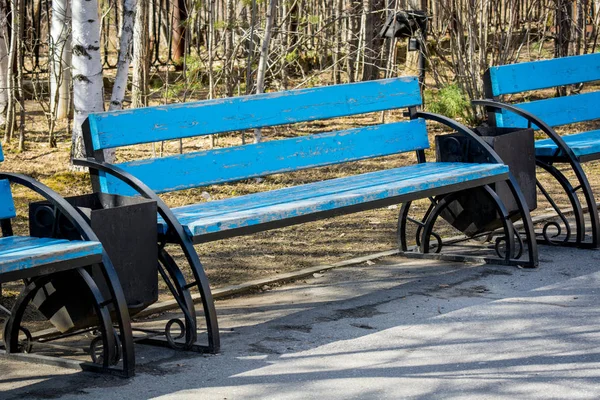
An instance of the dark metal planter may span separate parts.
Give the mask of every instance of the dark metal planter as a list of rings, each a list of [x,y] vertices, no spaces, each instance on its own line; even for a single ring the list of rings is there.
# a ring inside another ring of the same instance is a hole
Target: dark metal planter
[[[66,198],[86,219],[100,240],[113,263],[123,289],[130,314],[134,315],[158,300],[158,286],[157,257],[158,253],[156,220],[157,216],[156,202],[142,198],[95,193],[87,195]],[[88,299],[89,290],[78,274],[67,272],[53,279],[36,297],[32,303],[62,332],[92,326],[95,319],[92,304]],[[29,204],[30,236],[63,238],[73,240],[80,239],[76,231],[63,215],[57,213],[47,201]],[[102,278],[96,280],[104,296],[109,296],[108,289],[102,283]],[[92,277],[99,277],[102,271],[97,267],[91,267]]]
[[[532,129],[495,128],[483,126],[474,130],[487,143],[493,148],[514,175],[525,198],[530,211],[537,207],[535,164],[534,137]],[[456,200],[440,215],[454,227],[468,236],[472,236],[497,229],[502,226],[494,204],[490,200],[482,187],[461,191]],[[436,136],[436,153],[438,161],[480,163],[492,162],[471,138],[457,134]],[[520,215],[516,201],[506,183],[502,182],[491,185],[506,207],[513,220],[519,219]]]

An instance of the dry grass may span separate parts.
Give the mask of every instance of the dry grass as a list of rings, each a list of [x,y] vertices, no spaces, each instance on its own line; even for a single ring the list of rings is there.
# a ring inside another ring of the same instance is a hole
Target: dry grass
[[[196,247],[213,286],[217,287],[311,266],[328,263],[390,249],[396,247],[396,222],[398,207],[389,207],[245,236],[203,244]],[[2,170],[25,173],[37,178],[66,197],[91,192],[88,174],[69,171],[68,165],[69,141],[62,126],[59,132],[58,148],[52,149],[45,143],[45,122],[35,103],[29,102],[28,107],[28,150],[18,154],[10,144],[4,147],[6,161],[2,165]],[[415,162],[414,154],[399,155],[334,166],[313,169],[287,174],[268,176],[260,183],[252,180],[183,191],[162,196],[172,207],[206,201],[207,192],[211,200],[215,200],[322,180],[411,164]],[[265,129],[263,133],[268,140],[380,123],[381,113],[309,124],[301,124],[273,129]],[[27,233],[27,205],[38,197],[21,188],[17,188],[13,191],[19,214],[15,222],[17,233]],[[120,150],[118,154],[120,161],[148,157],[161,152],[160,146],[145,145]],[[209,147],[209,138],[194,138],[183,141],[184,152],[203,150]],[[241,135],[221,135],[217,140],[218,146],[241,145]],[[568,206],[556,185],[544,175],[540,178],[562,205]],[[588,163],[583,166],[594,187],[598,185],[598,163]],[[179,152],[179,141],[164,143],[163,155]],[[540,197],[537,213],[548,212],[547,203]],[[417,210],[422,212],[428,206],[427,201],[416,202]],[[432,144],[434,135],[440,133],[440,129],[433,126],[430,132]],[[446,226],[440,230],[447,236],[455,234]],[[401,119],[399,112],[387,116],[388,120]],[[16,287],[8,286],[9,294],[16,293]],[[428,158],[435,158],[433,150],[428,150]]]

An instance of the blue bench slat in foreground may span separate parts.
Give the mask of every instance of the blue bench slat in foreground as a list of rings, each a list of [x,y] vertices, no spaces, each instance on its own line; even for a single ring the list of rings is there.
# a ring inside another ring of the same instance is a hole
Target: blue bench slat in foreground
[[[519,109],[517,111],[506,104],[499,103],[498,100],[507,99],[506,95],[523,94],[527,95],[533,91],[578,84],[583,84],[600,80],[600,53],[583,55],[492,67],[486,72],[486,95],[490,100],[478,103],[487,106],[490,113],[490,122],[500,127],[526,127],[530,125],[536,130],[541,129],[549,138],[535,141],[535,152],[538,162],[544,163],[544,168],[556,177],[564,188],[572,207],[575,211],[577,236],[575,240],[576,245],[596,247],[600,246],[600,223],[593,194],[586,176],[579,163],[600,159],[600,131],[596,129],[599,125],[593,122],[600,120],[600,91],[589,91],[589,85],[583,85],[583,92],[561,97],[548,96],[546,92],[532,92],[531,95],[547,97],[541,100],[516,102],[511,104]],[[588,209],[592,211],[590,218],[592,229],[592,241],[584,243],[585,223],[581,204],[573,188],[583,192]],[[575,173],[578,182],[573,184],[571,188],[564,187],[565,176],[551,164],[568,162]],[[590,121],[592,130],[581,132],[581,127],[569,125]],[[561,137],[554,131],[553,127],[562,127],[571,131]],[[572,242],[565,237],[564,245]]]
[[[421,101],[419,82],[414,76],[331,86],[105,113],[91,114],[83,127],[88,159],[75,162],[91,168],[92,183],[95,190],[118,194],[139,193],[158,202],[161,217],[158,224],[161,241],[180,244],[199,286],[209,332],[209,339],[218,340],[217,322],[207,278],[192,244],[226,238],[439,195],[477,187],[483,188],[497,207],[510,247],[514,248],[512,226],[502,203],[486,185],[504,181],[514,188],[518,204],[525,205],[507,168],[480,138],[461,125],[440,116],[417,111]],[[409,120],[328,132],[320,132],[277,140],[269,140],[271,129],[263,142],[161,157],[130,160],[113,165],[103,163],[105,149],[213,134],[287,125],[287,132],[294,132],[295,124],[395,109],[409,109]],[[343,177],[243,196],[188,205],[170,210],[156,194],[203,187],[230,182],[385,156],[393,156],[415,151],[420,164]],[[430,148],[426,122],[427,118],[443,123],[474,139],[490,157],[488,164],[426,163],[424,150]],[[528,239],[528,260],[515,260],[510,250],[497,262],[518,263],[532,267],[537,265],[537,253],[534,242]],[[178,302],[191,309],[186,291],[195,284],[181,282]],[[527,209],[522,209],[530,239],[534,234]],[[421,243],[422,253],[429,253],[429,235]],[[162,260],[171,268],[175,268],[174,261],[162,254]]]
[[[102,251],[102,245],[98,242],[73,242],[65,240],[33,238],[25,237],[29,240],[25,243],[20,243],[10,249],[10,243],[6,246],[7,242],[10,242],[11,237],[0,238],[0,275],[35,268],[44,265],[70,261],[91,256],[98,256],[97,261],[101,261]]]

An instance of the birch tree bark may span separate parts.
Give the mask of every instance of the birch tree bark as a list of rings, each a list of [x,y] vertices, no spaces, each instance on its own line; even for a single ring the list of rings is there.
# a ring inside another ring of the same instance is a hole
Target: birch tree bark
[[[257,93],[264,93],[264,84],[266,71],[268,60],[268,56],[271,38],[276,5],[278,0],[270,0],[267,11],[265,32],[262,44],[257,72]],[[259,143],[262,139],[261,129],[255,129],[254,134],[254,142]]]
[[[132,48],[135,18],[136,14],[137,0],[124,0],[122,10],[122,24],[117,67],[117,71],[114,84],[109,107],[110,111],[122,109],[129,76],[129,71],[131,64],[132,56],[131,52]],[[105,161],[109,163],[114,163],[116,156],[115,149],[104,149],[104,155]]]
[[[132,90],[132,108],[147,106],[148,85],[149,55],[149,5],[147,0],[137,1],[137,9],[134,27],[133,52],[133,67]]]
[[[122,109],[129,76],[129,71],[132,59],[132,48],[134,29],[134,22],[136,18],[136,14],[137,0],[124,0],[122,12],[122,25],[117,68],[117,72],[110,102],[109,110],[118,110]]]
[[[9,98],[7,89],[8,85],[8,53],[9,47],[8,26],[6,5],[5,2],[0,2],[0,127],[5,126],[6,122],[6,114],[8,106],[8,102]]]
[[[72,60],[74,115],[74,120],[72,138],[71,159],[85,156],[82,132],[82,125],[89,113],[104,111],[103,92],[104,92],[103,83],[102,62],[100,54],[100,25],[97,0],[73,1],[72,8],[72,49],[73,53]]]
[[[52,116],[57,120],[67,118],[70,105],[70,89],[71,81],[70,77],[71,55],[71,34],[70,29],[71,23],[70,0],[52,0],[52,12],[50,42],[51,62],[50,82],[51,90],[50,104]]]
[[[16,80],[13,66],[16,65],[19,51],[19,20],[18,16],[20,12],[20,7],[19,0],[10,0],[11,17],[11,28],[7,74],[7,85],[8,99],[6,123],[5,138],[6,142],[11,141],[14,133],[16,120],[16,111],[18,99],[18,92],[16,89]]]

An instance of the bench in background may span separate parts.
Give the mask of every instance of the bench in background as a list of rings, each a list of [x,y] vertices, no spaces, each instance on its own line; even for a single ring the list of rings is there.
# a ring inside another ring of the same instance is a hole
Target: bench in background
[[[115,373],[128,377],[133,376],[135,365],[133,340],[125,298],[115,271],[105,251],[94,233],[78,212],[60,196],[47,187],[28,177],[18,174],[0,172],[0,221],[2,232],[0,239],[0,284],[12,281],[25,280],[26,285],[10,311],[0,307],[0,312],[7,313],[3,338],[5,353],[9,356],[22,360],[62,366],[78,364],[84,370],[98,371]],[[22,324],[23,317],[28,306],[34,299],[40,290],[47,291],[48,298],[52,301],[52,292],[47,286],[56,275],[69,270],[76,270],[89,288],[99,324],[97,329],[101,334],[90,343],[90,353],[95,362],[77,363],[62,359],[23,353],[32,353],[38,345],[31,334]],[[34,191],[48,200],[68,218],[71,223],[79,232],[83,240],[77,241],[14,235],[11,220],[17,216],[10,187],[11,183],[23,186]],[[93,265],[99,265],[102,269],[105,281],[111,297],[106,299],[86,268]],[[119,332],[118,337],[114,332],[111,312],[115,314]],[[0,162],[4,160],[0,145]],[[25,336],[24,342],[19,336]],[[117,365],[121,359],[121,366]]]
[[[101,192],[124,194],[137,193],[157,201],[161,218],[158,227],[161,244],[176,243],[182,247],[195,277],[195,283],[171,281],[175,297],[183,304],[189,299],[188,290],[195,285],[199,286],[208,328],[209,349],[218,349],[217,321],[206,275],[192,245],[395,204],[436,196],[439,201],[421,231],[420,250],[423,255],[438,258],[443,256],[430,253],[430,239],[436,218],[444,208],[443,195],[465,189],[484,186],[498,209],[507,243],[507,250],[503,258],[494,258],[494,262],[537,266],[537,252],[530,217],[521,193],[508,169],[482,140],[464,126],[441,116],[417,111],[422,102],[417,78],[405,77],[376,81],[323,87],[94,114],[90,115],[83,127],[88,159],[75,162],[91,168],[93,189]],[[152,159],[137,160],[111,165],[103,162],[103,150],[146,143],[334,118],[395,109],[409,109],[411,120],[244,145]],[[362,174],[170,209],[155,194],[200,187],[401,153],[416,152],[419,162],[414,165]],[[490,163],[482,164],[426,162],[424,150],[430,147],[425,119],[437,121],[473,138],[489,156]],[[528,256],[524,259],[514,259],[515,243],[512,223],[503,205],[488,185],[497,182],[508,182],[518,203],[527,232]],[[177,267],[163,246],[161,260],[163,267],[175,271]],[[196,332],[193,324],[185,332]],[[186,304],[185,308],[193,311],[193,305]]]
[[[565,229],[565,234],[561,235],[562,228],[557,222],[551,221],[544,227],[540,241],[546,243],[598,248],[600,244],[600,225],[596,202],[587,177],[582,168],[581,163],[600,159],[600,128],[581,132],[579,127],[570,126],[578,123],[594,121],[600,119],[600,91],[596,90],[580,92],[582,84],[600,80],[600,53],[491,67],[484,76],[487,100],[476,100],[474,104],[487,106],[490,124],[500,127],[532,127],[544,133],[548,137],[535,142],[536,165],[551,174],[562,187],[570,202],[575,218],[575,233],[560,208],[538,181],[538,186],[558,214]],[[510,104],[500,102],[499,100],[509,100],[512,94],[523,94],[556,87],[548,98],[533,101]],[[569,164],[575,175],[577,181],[574,185],[554,164]],[[591,240],[586,239],[586,220],[579,196],[579,191],[583,196],[591,229]],[[566,93],[565,85],[577,85],[573,95],[552,97],[556,92]],[[571,131],[568,135],[562,136],[557,133],[554,128],[564,126]],[[557,230],[552,237],[548,234],[548,227],[553,227]]]

